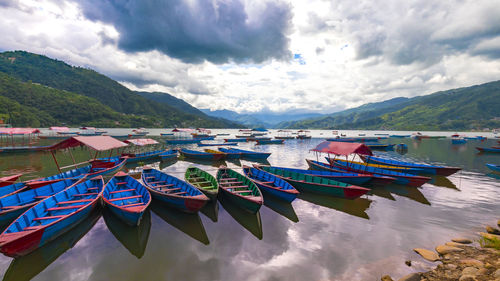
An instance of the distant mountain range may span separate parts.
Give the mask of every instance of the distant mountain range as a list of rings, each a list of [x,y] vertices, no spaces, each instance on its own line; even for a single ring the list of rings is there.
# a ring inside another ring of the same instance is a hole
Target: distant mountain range
[[[321,117],[293,122],[281,123],[279,127],[298,129],[302,128],[319,129],[364,129],[409,130],[468,130],[500,127],[500,81],[496,81],[479,85],[437,92],[432,94],[410,98],[397,98],[377,103],[373,103]]]
[[[272,128],[276,127],[280,123],[286,121],[294,121],[322,116],[324,114],[314,113],[295,113],[291,112],[281,113],[260,113],[244,114],[240,114],[234,111],[228,110],[218,110],[212,111],[208,109],[201,109],[202,112],[210,116],[222,118],[240,123],[246,126],[254,128],[259,127]]]
[[[165,93],[134,92],[108,77],[89,69],[71,66],[61,61],[52,59],[45,56],[22,51],[0,53],[0,118],[17,126],[26,126],[41,127],[62,124],[70,126],[78,126],[83,125],[105,127],[194,127],[227,128],[242,128],[241,124],[218,118],[210,117],[183,101]]]

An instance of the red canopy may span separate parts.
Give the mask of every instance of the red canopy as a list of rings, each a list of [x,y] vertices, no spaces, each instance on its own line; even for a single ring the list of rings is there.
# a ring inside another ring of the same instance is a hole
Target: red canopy
[[[366,155],[373,155],[371,149],[367,146],[365,144],[359,143],[337,142],[325,141],[316,146],[312,151],[327,153],[331,153],[337,155],[361,154]]]
[[[72,137],[62,141],[49,148],[52,150],[59,149],[63,149],[75,147],[80,146],[85,146],[89,147],[94,150],[103,151],[127,146],[127,144],[109,136],[80,136],[76,137]]]
[[[143,138],[141,139],[130,139],[123,141],[126,143],[130,143],[136,145],[141,146],[157,144],[159,143],[156,140],[148,138]]]

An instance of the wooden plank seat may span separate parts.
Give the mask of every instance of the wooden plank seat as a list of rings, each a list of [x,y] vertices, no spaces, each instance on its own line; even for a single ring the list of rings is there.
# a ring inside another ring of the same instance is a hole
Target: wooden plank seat
[[[236,190],[238,191],[233,191],[233,193],[239,193],[237,194],[242,193],[250,193],[253,191],[249,190]]]
[[[84,193],[82,194],[74,194],[72,195],[73,197],[78,196],[86,196],[93,195],[97,195],[100,193]]]
[[[24,228],[23,231],[35,230],[42,227],[44,225],[39,225],[37,226],[29,226]]]
[[[126,200],[131,199],[140,198],[143,196],[141,195],[136,195],[132,196],[118,198],[114,198],[109,200],[111,202],[122,200]]]
[[[126,207],[124,208],[131,207],[145,205],[143,202],[139,202],[141,203],[136,203],[132,204],[124,205],[121,207]]]
[[[146,182],[150,184],[167,183],[166,182],[166,181],[155,181],[151,182]]]
[[[66,201],[58,202],[57,205],[68,204],[76,203],[89,202],[95,200],[93,199],[82,199],[78,200]]]
[[[33,221],[47,220],[61,218],[67,216],[65,215],[53,215],[55,216],[50,216],[42,217],[34,218]]]
[[[211,185],[211,182],[209,181],[204,181],[200,182],[193,182],[196,184],[205,184],[210,183]]]
[[[233,181],[231,182],[222,182],[221,185],[236,184],[241,184],[244,182],[240,181]]]
[[[60,210],[73,209],[77,209],[85,206],[87,205],[71,205],[73,206],[68,206],[56,207],[48,208],[47,211],[55,211]]]
[[[146,176],[145,178],[147,179],[154,178],[156,177],[154,176]]]
[[[96,187],[92,187],[90,188],[86,189],[88,190],[97,190],[100,188]]]
[[[224,187],[230,189],[244,188],[248,188],[248,186],[246,185],[241,185],[239,186],[230,186]]]
[[[222,181],[223,180],[237,180],[237,178],[221,178],[220,180]]]
[[[179,192],[175,193],[169,193],[169,195],[180,195],[188,193],[186,192]]]
[[[275,182],[273,181],[268,181],[264,182],[260,182],[263,184],[271,184]]]
[[[114,191],[109,192],[110,194],[114,194],[124,192],[134,191],[136,189],[130,188],[132,189],[126,189]]]
[[[36,200],[40,199],[44,199],[50,197],[48,196],[35,196],[34,199],[38,199]]]
[[[15,209],[19,207],[20,206],[4,206],[0,208],[3,210]]]
[[[116,185],[122,185],[127,184],[127,182],[117,182]]]
[[[174,186],[174,184],[167,184],[163,185],[156,185],[152,187],[158,188],[162,188],[167,187]]]

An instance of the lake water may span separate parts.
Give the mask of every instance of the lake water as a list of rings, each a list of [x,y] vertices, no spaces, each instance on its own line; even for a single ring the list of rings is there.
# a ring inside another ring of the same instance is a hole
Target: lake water
[[[421,188],[393,185],[374,189],[367,195],[355,200],[346,200],[311,194],[303,194],[291,204],[268,200],[255,217],[226,202],[211,204],[198,214],[185,214],[154,204],[139,227],[130,229],[104,210],[99,210],[85,221],[55,241],[25,257],[14,260],[4,256],[0,256],[0,272],[5,280],[130,280],[379,280],[384,273],[398,278],[411,272],[424,270],[432,266],[412,252],[414,247],[432,248],[457,236],[472,238],[488,224],[495,224],[500,217],[500,181],[488,172],[485,163],[500,163],[500,154],[478,154],[474,146],[494,146],[497,140],[491,139],[485,142],[471,141],[464,145],[452,145],[448,138],[417,141],[410,139],[388,139],[381,143],[406,143],[409,148],[407,154],[401,155],[393,151],[375,153],[410,161],[441,164],[462,167],[462,171],[447,178],[435,177]],[[312,131],[314,138],[310,140],[287,140],[284,145],[257,146],[252,143],[241,143],[240,148],[273,152],[268,160],[271,165],[302,168],[307,168],[306,158],[316,159],[316,155],[308,151],[326,137],[332,137],[331,131]],[[57,172],[50,154],[43,153],[0,155],[0,172],[4,175],[22,171],[28,173],[24,179],[50,175]],[[180,160],[172,162],[151,164],[181,179],[188,165],[195,165],[214,173],[221,163],[195,163]],[[71,163],[69,154],[62,152],[55,154],[64,166]],[[74,153],[77,160],[89,159],[88,151],[78,148]],[[239,171],[240,165],[253,163],[243,160],[224,164]],[[116,134],[127,133],[131,130],[115,129],[110,132]],[[229,132],[234,135],[235,130],[214,130],[214,133]],[[408,267],[403,262],[409,259],[413,261],[413,267]],[[359,131],[341,131],[355,137]],[[151,130],[153,135],[166,130]],[[433,131],[433,135],[451,135]],[[378,132],[364,132],[368,137]],[[126,169],[138,169],[132,165]],[[467,133],[474,136],[480,133]]]

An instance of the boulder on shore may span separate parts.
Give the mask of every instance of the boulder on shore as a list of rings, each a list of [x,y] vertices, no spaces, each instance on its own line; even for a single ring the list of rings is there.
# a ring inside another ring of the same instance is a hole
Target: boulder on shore
[[[426,249],[420,248],[414,248],[413,250],[420,255],[425,259],[432,262],[440,260],[439,256],[434,252]]]
[[[448,254],[450,253],[459,252],[463,251],[463,249],[456,247],[444,245],[440,245],[435,248],[438,253],[442,255]]]
[[[472,240],[465,238],[454,238],[450,240],[457,243],[466,244],[471,244],[472,242]]]
[[[413,273],[409,274],[399,279],[398,281],[420,281],[421,279],[420,274],[418,273]]]
[[[487,227],[486,225],[486,230],[488,233],[497,235],[500,234],[500,230],[498,230],[498,229],[488,225]]]

